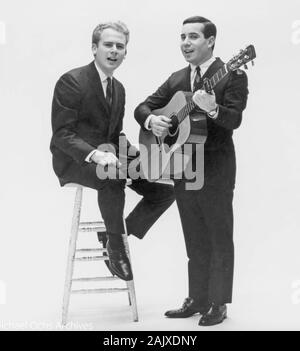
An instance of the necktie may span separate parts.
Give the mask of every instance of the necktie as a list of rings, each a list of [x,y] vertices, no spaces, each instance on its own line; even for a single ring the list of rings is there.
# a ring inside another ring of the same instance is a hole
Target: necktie
[[[110,108],[112,104],[112,79],[109,77],[107,77],[107,81],[106,94],[106,100],[109,106]]]
[[[201,75],[201,71],[199,66],[197,66],[196,69],[196,74],[193,85],[193,92],[195,92],[195,91],[200,89],[202,87],[203,83],[203,81]]]

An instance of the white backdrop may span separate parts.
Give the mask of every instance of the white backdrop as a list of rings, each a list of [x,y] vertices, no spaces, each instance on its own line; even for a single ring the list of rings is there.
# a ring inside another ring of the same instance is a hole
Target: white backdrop
[[[127,58],[115,75],[123,82],[127,92],[126,113],[124,129],[131,141],[136,143],[139,128],[133,117],[133,109],[172,73],[186,65],[179,49],[179,38],[182,20],[193,15],[203,15],[217,24],[218,32],[215,54],[227,60],[240,49],[251,43],[255,45],[257,53],[256,65],[248,71],[250,96],[242,125],[234,134],[238,166],[234,205],[235,209],[235,241],[236,249],[234,302],[229,311],[230,319],[214,329],[226,330],[247,329],[299,329],[300,315],[299,196],[299,116],[300,8],[299,1],[277,2],[269,0],[257,0],[244,4],[237,0],[213,0],[209,2],[190,0],[182,2],[150,0],[115,1],[111,2],[62,0],[45,1],[29,0],[25,2],[0,0],[0,49],[1,179],[0,198],[1,202],[0,289],[0,328],[53,329],[59,321],[74,191],[60,188],[52,170],[49,146],[51,134],[50,116],[53,88],[60,75],[72,68],[87,64],[93,59],[90,48],[91,32],[99,22],[118,18],[127,24],[131,32]],[[168,320],[162,316],[166,309],[179,306],[187,294],[187,273],[184,243],[177,209],[175,204],[141,242],[130,237],[141,323],[133,324],[126,303],[126,297],[100,296],[73,298],[71,305],[71,321],[85,323],[92,329],[179,330],[198,330],[197,317],[186,320]],[[87,191],[85,217],[94,219],[98,216],[95,193]],[[128,190],[126,212],[130,210],[139,197]],[[100,262],[94,270],[102,269]],[[89,238],[96,246],[96,238]]]

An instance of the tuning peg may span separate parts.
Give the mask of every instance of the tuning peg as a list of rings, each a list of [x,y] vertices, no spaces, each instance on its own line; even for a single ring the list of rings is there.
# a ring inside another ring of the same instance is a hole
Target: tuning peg
[[[248,67],[247,64],[244,64],[244,67],[247,71]]]
[[[252,59],[251,63],[253,67],[254,65],[254,61]]]

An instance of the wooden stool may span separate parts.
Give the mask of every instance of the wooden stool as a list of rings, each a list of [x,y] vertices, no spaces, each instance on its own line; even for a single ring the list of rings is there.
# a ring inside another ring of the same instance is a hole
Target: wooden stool
[[[91,248],[77,249],[77,240],[79,232],[105,232],[106,229],[103,221],[93,222],[81,222],[80,219],[82,203],[83,189],[84,187],[78,184],[72,183],[64,185],[67,187],[77,187],[75,198],[71,231],[67,263],[62,312],[62,324],[66,325],[68,317],[68,313],[71,294],[86,294],[105,293],[128,292],[129,304],[131,306],[133,315],[133,321],[138,322],[138,317],[134,280],[126,282],[127,287],[121,288],[82,289],[76,290],[72,289],[72,282],[93,282],[119,280],[122,280],[115,276],[96,277],[90,278],[85,277],[73,279],[74,263],[79,262],[102,261],[109,260],[108,255],[104,257],[103,253],[107,253],[106,248]],[[128,241],[127,238],[127,230],[125,221],[123,217],[125,232],[122,236],[126,252],[131,263]],[[96,255],[77,257],[79,253],[88,255],[100,253],[100,255]],[[131,184],[131,180],[127,180],[126,186],[127,185]]]

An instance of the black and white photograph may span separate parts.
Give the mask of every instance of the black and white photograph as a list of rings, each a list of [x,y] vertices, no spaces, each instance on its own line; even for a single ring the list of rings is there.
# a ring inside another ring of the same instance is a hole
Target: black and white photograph
[[[236,0],[186,1],[133,0],[37,1],[0,0],[0,71],[1,157],[0,314],[0,331],[105,331],[104,346],[126,346],[136,350],[144,340],[115,338],[108,332],[138,332],[184,333],[186,339],[162,337],[151,341],[157,347],[199,344],[198,332],[207,331],[300,331],[300,190],[300,120],[298,113],[300,66],[300,4],[298,0],[241,2]]]

